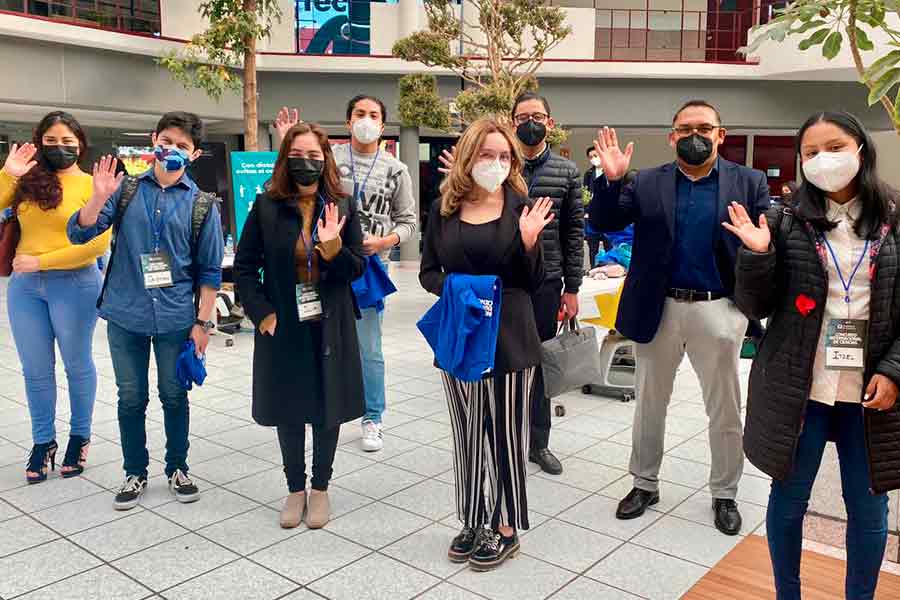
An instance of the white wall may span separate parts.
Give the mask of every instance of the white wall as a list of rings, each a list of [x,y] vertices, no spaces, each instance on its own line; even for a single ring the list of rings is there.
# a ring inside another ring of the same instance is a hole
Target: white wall
[[[888,183],[900,191],[900,135],[892,131],[887,132],[880,132],[872,134],[876,144],[876,148],[878,152],[878,169],[879,175]]]
[[[160,0],[161,22],[162,34],[167,37],[186,40],[203,31],[207,26],[207,21],[201,17],[198,11],[199,2],[195,0]],[[278,52],[294,52],[296,48],[295,37],[295,9],[293,0],[279,0],[282,16],[280,21],[273,24],[271,31],[271,39],[260,42],[259,49],[263,51]]]

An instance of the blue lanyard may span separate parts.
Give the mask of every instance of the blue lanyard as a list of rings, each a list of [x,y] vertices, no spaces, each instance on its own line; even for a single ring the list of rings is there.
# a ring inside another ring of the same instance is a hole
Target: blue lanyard
[[[307,276],[312,279],[312,256],[314,242],[317,236],[318,222],[323,217],[327,203],[323,197],[319,194],[318,198],[322,201],[322,208],[317,219],[314,222],[311,231],[311,235],[308,243],[303,232],[302,223],[301,226],[300,236],[306,249],[307,257]]]
[[[355,173],[355,167],[352,146],[349,148],[350,154],[351,175],[353,180],[353,187],[354,201],[360,201],[360,197],[364,192],[367,186],[368,181],[373,171],[379,155],[380,153],[380,146],[374,156],[372,164],[367,174],[364,179],[361,187],[358,185]]]
[[[154,220],[153,211],[150,206],[149,202],[145,196],[145,206],[150,224],[152,229],[152,241],[154,253],[159,253],[161,245],[161,237],[165,223],[174,211],[176,207],[176,201],[170,202],[170,205],[165,213],[157,210],[160,214],[158,223]],[[158,208],[160,201],[158,197],[156,204]]]
[[[853,280],[867,253],[869,244],[868,240],[865,241],[865,245],[861,255],[850,275],[849,280],[845,280],[835,253],[826,236],[822,234],[822,238],[828,249],[833,260],[836,271],[839,277],[845,293],[844,299],[845,303],[850,304],[850,289]]]

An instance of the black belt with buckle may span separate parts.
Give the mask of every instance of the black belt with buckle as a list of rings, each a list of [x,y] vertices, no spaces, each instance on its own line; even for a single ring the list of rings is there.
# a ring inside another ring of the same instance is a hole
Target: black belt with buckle
[[[711,301],[727,297],[723,294],[706,291],[701,291],[686,289],[672,288],[667,290],[667,296],[673,299],[677,302],[688,302]]]

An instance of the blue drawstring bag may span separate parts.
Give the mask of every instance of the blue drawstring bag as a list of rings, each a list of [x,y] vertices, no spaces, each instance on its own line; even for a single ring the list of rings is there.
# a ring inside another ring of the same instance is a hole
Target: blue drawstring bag
[[[378,255],[367,256],[367,262],[364,275],[351,283],[359,308],[363,309],[375,307],[378,312],[384,311],[384,298],[391,294],[395,293],[397,289],[389,277],[384,265]]]
[[[176,378],[183,389],[191,391],[193,382],[202,387],[207,375],[205,364],[205,356],[199,359],[196,355],[196,347],[193,340],[189,339],[184,342],[182,351],[179,356],[176,363]]]

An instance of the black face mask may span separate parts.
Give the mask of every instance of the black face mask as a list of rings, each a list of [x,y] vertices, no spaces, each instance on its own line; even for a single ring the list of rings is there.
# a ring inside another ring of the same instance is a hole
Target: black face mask
[[[694,133],[693,135],[682,138],[676,143],[676,150],[678,157],[688,164],[694,166],[699,166],[706,162],[712,154],[713,148],[713,142],[709,139]]]
[[[303,186],[309,186],[317,182],[320,178],[324,169],[325,162],[321,160],[302,158],[288,158],[288,168],[294,183]]]
[[[76,163],[78,159],[78,146],[48,145],[42,147],[42,153],[44,160],[50,169],[54,171],[58,171],[67,169]]]
[[[519,125],[516,130],[517,136],[524,145],[531,147],[538,146],[545,138],[547,134],[547,130],[545,125],[541,123],[537,123],[530,119]]]

